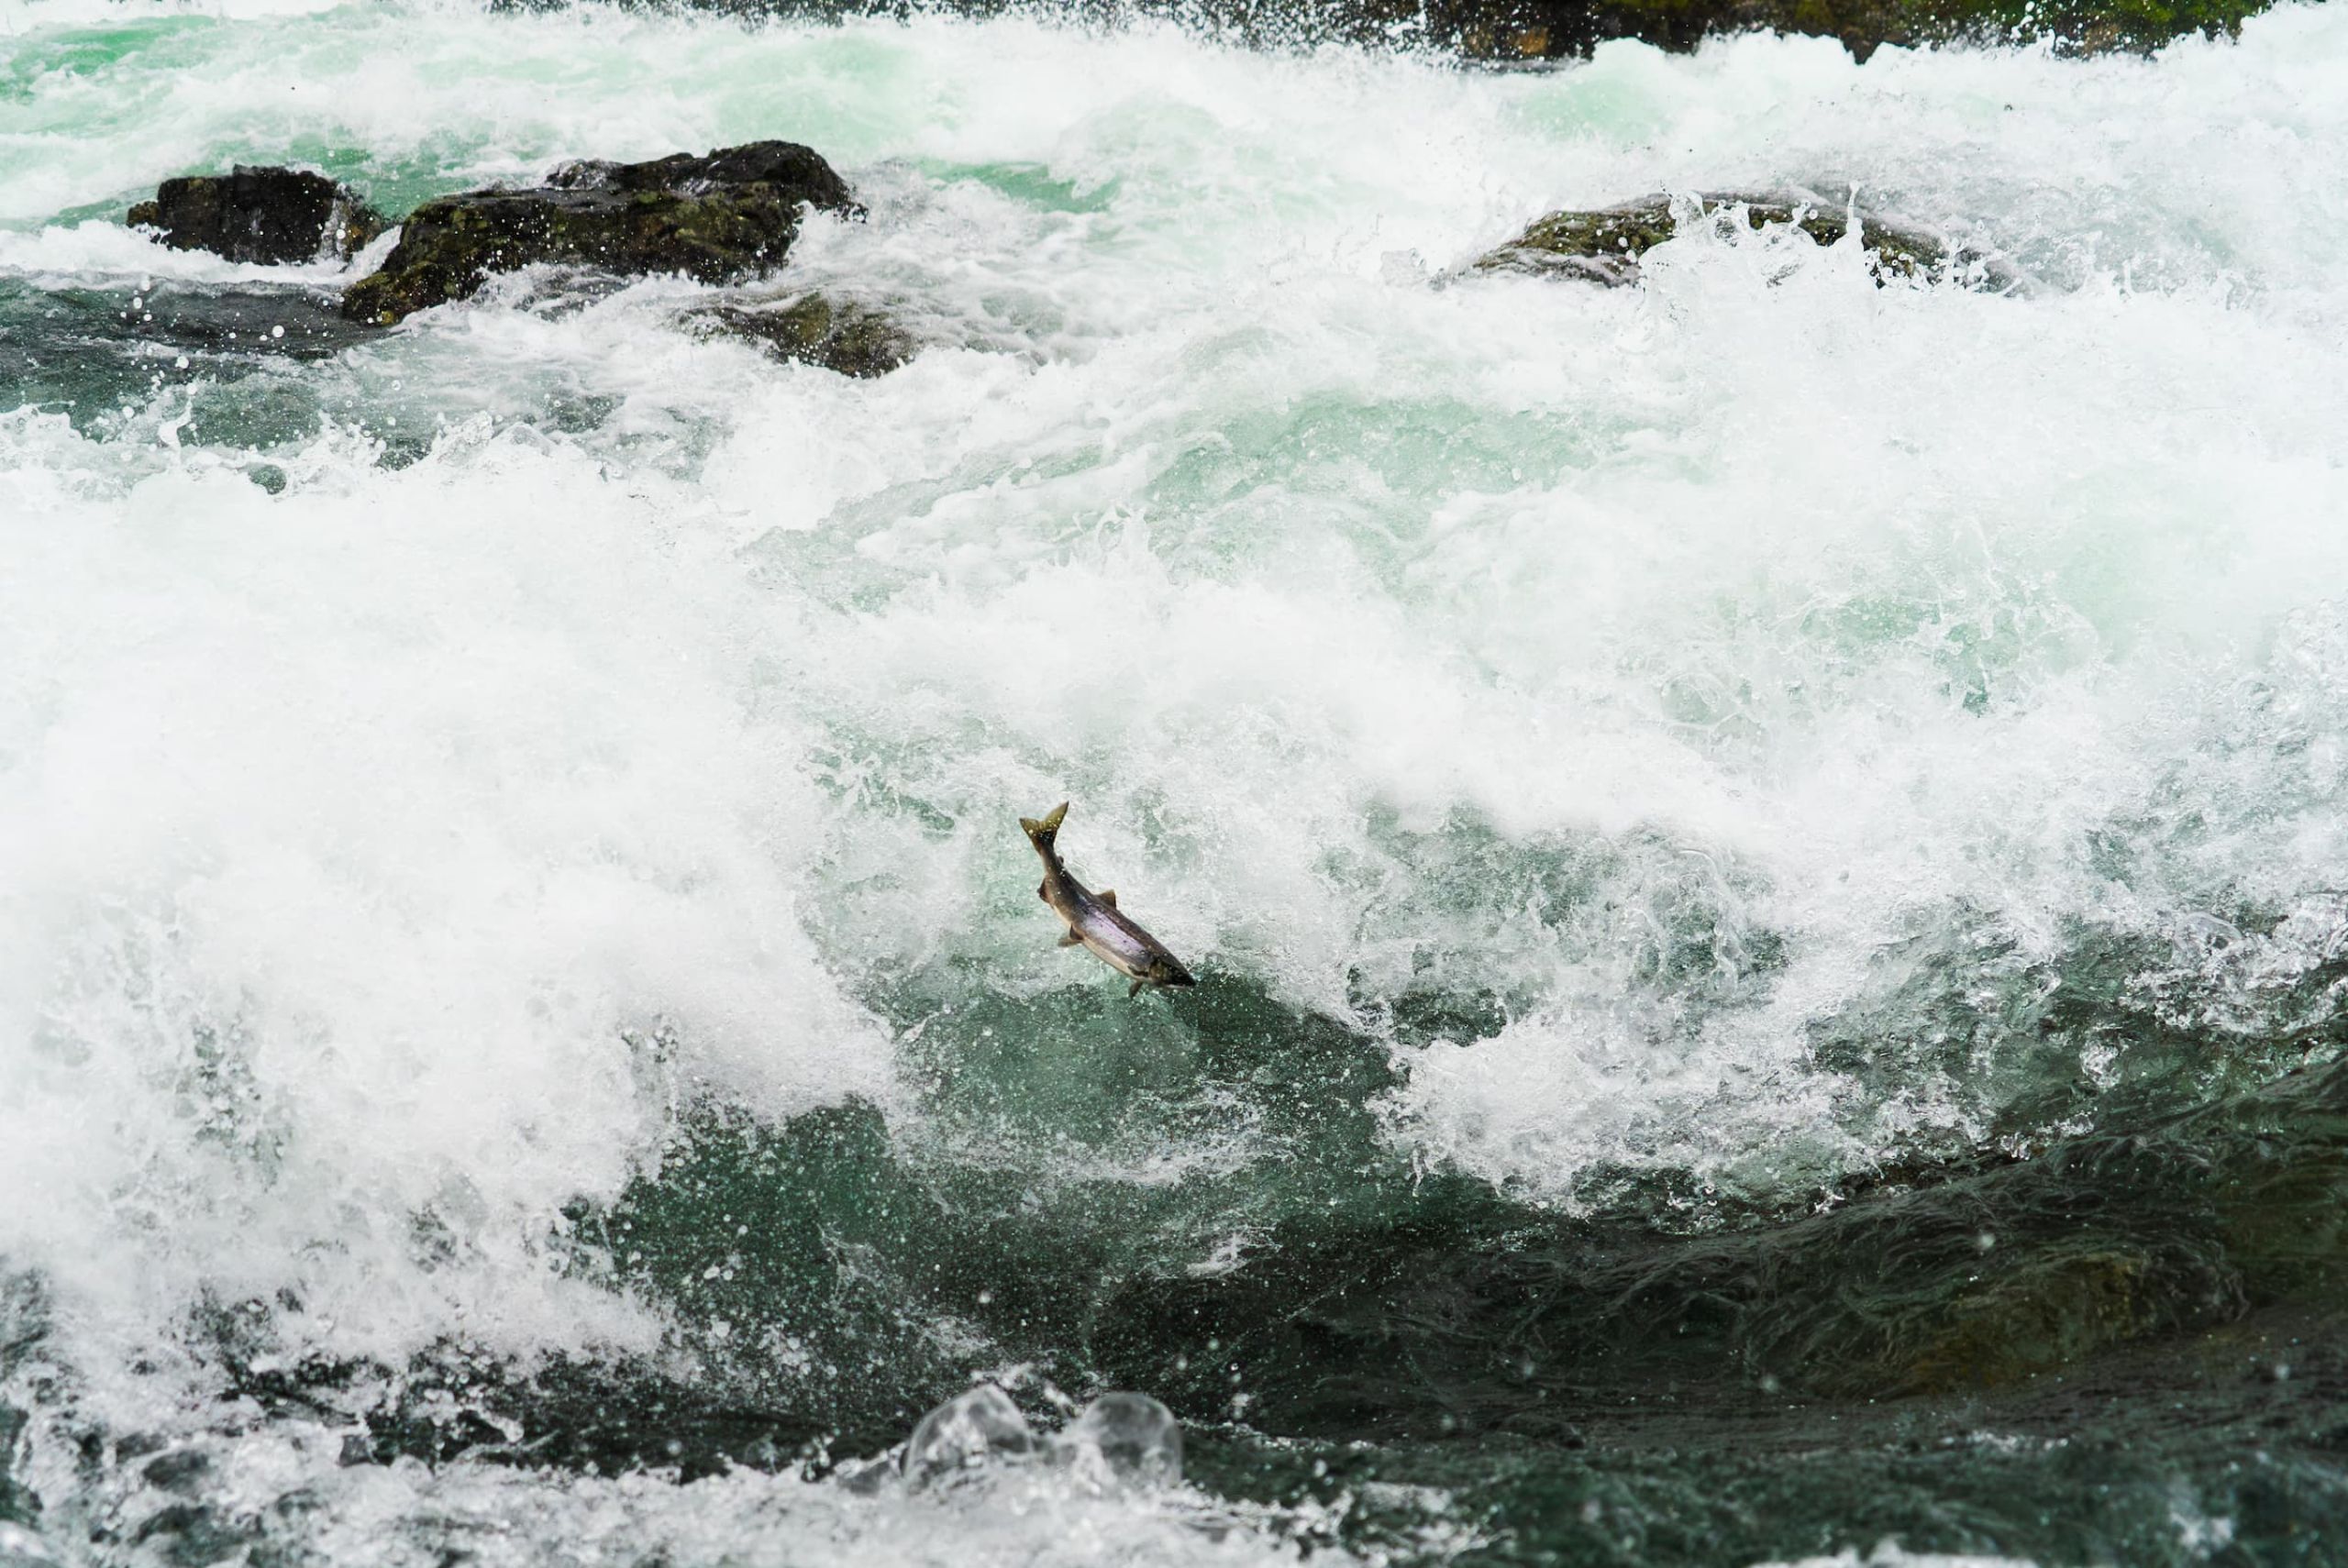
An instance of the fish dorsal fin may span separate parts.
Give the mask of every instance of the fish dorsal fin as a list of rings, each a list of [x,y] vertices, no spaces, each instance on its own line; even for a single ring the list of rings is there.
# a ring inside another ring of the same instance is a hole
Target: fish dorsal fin
[[[1105,889],[1099,891],[1095,896],[1102,903],[1112,908],[1115,908],[1117,902],[1116,892],[1113,889]]]

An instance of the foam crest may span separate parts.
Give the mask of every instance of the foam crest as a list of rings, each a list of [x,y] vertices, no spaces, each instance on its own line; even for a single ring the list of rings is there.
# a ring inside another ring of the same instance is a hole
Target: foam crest
[[[307,266],[270,266],[229,261],[206,252],[176,249],[113,221],[93,219],[68,226],[48,226],[33,232],[0,232],[0,271],[15,272],[44,287],[131,285],[143,289],[158,279],[176,283],[307,283],[334,289],[345,280],[348,270],[339,262]]]
[[[868,1496],[845,1486],[744,1470],[681,1485],[665,1475],[555,1476],[495,1466],[339,1466],[331,1432],[288,1423],[191,1452],[216,1501],[194,1533],[152,1490],[120,1500],[115,1516],[164,1548],[187,1552],[222,1538],[261,1553],[297,1552],[370,1568],[432,1564],[454,1551],[495,1568],[543,1562],[550,1551],[584,1564],[625,1566],[655,1555],[687,1561],[770,1561],[781,1549],[793,1563],[1081,1566],[1108,1560],[1150,1568],[1361,1561],[1332,1540],[1342,1512],[1223,1503],[1187,1487],[1103,1487],[1069,1470],[1037,1465],[986,1485]],[[0,1544],[42,1562],[46,1554],[31,1533],[0,1524]]]
[[[854,1092],[886,1097],[886,1057],[816,965],[800,928],[800,878],[813,823],[790,732],[748,720],[740,668],[757,632],[723,558],[561,447],[482,431],[393,476],[371,466],[372,451],[328,439],[293,458],[287,490],[273,497],[228,466],[192,459],[124,476],[52,421],[17,416],[6,436],[37,479],[9,511],[4,741],[6,960],[0,988],[9,1034],[4,1179],[43,1201],[11,1207],[0,1249],[140,1322],[200,1296],[298,1294],[318,1352],[401,1355],[457,1315],[493,1344],[643,1335],[626,1305],[563,1282],[548,1247],[562,1206],[656,1164],[670,1101],[687,1077],[720,1083],[778,1117]],[[62,591],[81,598],[73,617],[43,611]]]

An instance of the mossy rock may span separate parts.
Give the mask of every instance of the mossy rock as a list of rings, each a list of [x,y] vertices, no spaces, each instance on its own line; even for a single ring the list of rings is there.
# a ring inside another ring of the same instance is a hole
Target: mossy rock
[[[388,326],[420,309],[471,296],[493,274],[542,262],[567,262],[628,275],[679,273],[713,283],[751,275],[779,264],[794,240],[803,205],[846,214],[858,212],[847,184],[817,153],[796,143],[764,141],[694,156],[681,154],[640,163],[583,162],[569,165],[535,189],[479,191],[429,201],[410,215],[382,270],[348,289],[341,308],[349,318]]]
[[[282,167],[238,165],[227,175],[183,176],[162,182],[154,199],[134,204],[126,216],[129,226],[152,229],[164,243],[177,249],[204,249],[241,263],[281,264],[349,259],[384,231],[384,220],[347,187],[321,174]]]
[[[1551,273],[1615,286],[1636,282],[1644,253],[1675,236],[1683,223],[1742,223],[1755,231],[1774,225],[1791,225],[1824,247],[1846,238],[1853,215],[1847,205],[1810,199],[1799,193],[1706,193],[1687,201],[1658,193],[1602,209],[1557,211],[1535,221],[1523,233],[1476,260],[1474,271]],[[1973,248],[1949,245],[1922,231],[1863,212],[1856,215],[1862,242],[1872,254],[1880,275],[1922,279],[1948,276],[2012,287],[2018,278]]]
[[[912,337],[888,315],[852,302],[836,301],[819,293],[808,293],[779,305],[723,304],[694,313],[689,321],[703,336],[731,335],[756,341],[778,358],[813,364],[852,377],[873,378],[898,368],[911,358],[916,347]]]

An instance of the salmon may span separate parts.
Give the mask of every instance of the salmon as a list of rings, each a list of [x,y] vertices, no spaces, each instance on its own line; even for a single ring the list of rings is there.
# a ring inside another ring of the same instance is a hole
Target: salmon
[[[1188,987],[1196,984],[1192,976],[1166,946],[1119,910],[1114,889],[1088,890],[1069,873],[1056,849],[1056,836],[1069,808],[1065,801],[1040,820],[1021,818],[1021,825],[1044,863],[1044,878],[1037,895],[1068,926],[1059,946],[1081,945],[1133,981],[1128,995],[1136,996],[1146,988]]]

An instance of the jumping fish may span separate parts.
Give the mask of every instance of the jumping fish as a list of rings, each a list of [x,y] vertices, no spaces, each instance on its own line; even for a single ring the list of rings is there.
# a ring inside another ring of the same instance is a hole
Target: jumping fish
[[[1069,926],[1059,946],[1082,945],[1133,981],[1128,997],[1136,995],[1146,987],[1186,987],[1195,984],[1194,978],[1163,944],[1118,910],[1114,889],[1088,890],[1069,874],[1056,850],[1056,836],[1069,808],[1065,801],[1041,820],[1021,818],[1021,825],[1044,863],[1044,877],[1037,894]]]

